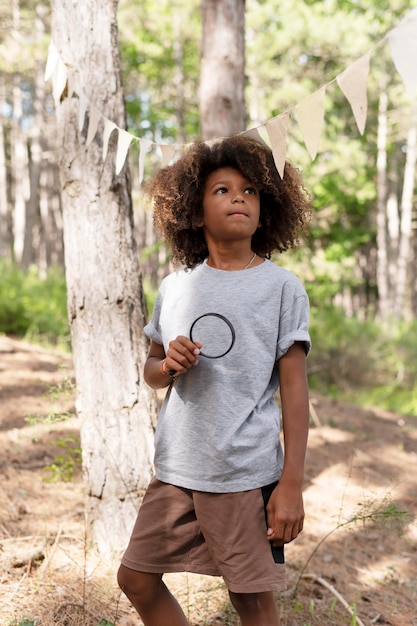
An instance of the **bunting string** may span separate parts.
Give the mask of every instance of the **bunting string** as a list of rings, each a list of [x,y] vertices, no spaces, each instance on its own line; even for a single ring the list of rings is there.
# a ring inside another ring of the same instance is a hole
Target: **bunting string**
[[[324,105],[326,92],[331,84],[336,83],[349,103],[360,134],[364,133],[366,123],[368,106],[367,95],[367,82],[370,69],[371,55],[380,44],[388,43],[394,64],[411,98],[416,97],[417,85],[417,7],[409,11],[405,18],[368,52],[344,69],[342,73],[300,102],[262,124],[241,133],[246,136],[251,136],[263,143],[263,135],[268,139],[278,172],[283,176],[286,157],[288,132],[291,117],[297,121],[306,148],[313,161],[317,156],[324,125]],[[107,157],[109,141],[113,131],[117,131],[117,147],[115,161],[115,173],[119,175],[124,165],[132,143],[136,142],[139,146],[139,184],[143,181],[146,155],[153,149],[159,150],[162,167],[168,165],[178,154],[182,154],[189,144],[157,143],[145,137],[138,137],[119,127],[111,120],[105,117],[95,105],[87,97],[81,88],[75,88],[74,79],[62,60],[55,44],[51,41],[45,68],[45,81],[51,80],[54,100],[57,104],[66,86],[70,95],[77,94],[79,102],[78,113],[78,129],[82,131],[88,110],[88,125],[86,147],[90,145],[97,133],[101,122],[103,122],[103,161]]]

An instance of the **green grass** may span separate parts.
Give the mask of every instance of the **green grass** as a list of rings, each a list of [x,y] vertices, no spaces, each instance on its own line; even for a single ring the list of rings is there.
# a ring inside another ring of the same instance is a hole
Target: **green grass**
[[[414,386],[417,375],[417,321],[381,324],[374,319],[362,320],[346,317],[343,311],[336,309],[326,309],[320,310],[312,308],[311,331],[313,348],[308,360],[309,380],[312,389],[329,396],[364,406],[376,406],[408,415],[417,416],[417,391]]]
[[[14,336],[22,337],[28,340],[48,345],[57,345],[69,349],[70,333],[67,316],[66,289],[64,273],[61,268],[52,268],[45,277],[41,276],[38,269],[34,267],[24,271],[5,261],[0,261],[0,332]]]

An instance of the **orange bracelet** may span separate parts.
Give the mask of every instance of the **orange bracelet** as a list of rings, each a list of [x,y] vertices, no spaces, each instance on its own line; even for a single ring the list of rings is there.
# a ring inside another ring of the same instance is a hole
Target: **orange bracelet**
[[[165,368],[166,358],[160,362],[160,372],[164,375],[166,375],[170,377],[172,382],[175,380],[175,377],[168,372],[167,372]]]

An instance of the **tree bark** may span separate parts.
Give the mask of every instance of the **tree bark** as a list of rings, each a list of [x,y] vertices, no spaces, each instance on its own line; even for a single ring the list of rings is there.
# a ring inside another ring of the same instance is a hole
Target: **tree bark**
[[[387,319],[390,311],[389,302],[389,292],[390,288],[388,267],[389,265],[388,255],[387,228],[387,221],[386,208],[388,196],[387,173],[387,102],[388,100],[385,85],[381,85],[379,101],[378,122],[377,153],[377,261],[377,277],[379,314],[382,319]]]
[[[245,0],[202,0],[202,38],[199,99],[201,136],[205,140],[223,136],[228,136],[244,131],[246,127],[246,115],[244,90],[245,86],[245,29],[244,25],[245,11]]]
[[[10,211],[9,200],[7,192],[7,159],[6,152],[5,129],[6,126],[4,120],[3,113],[0,111],[0,258],[9,258],[11,249],[11,239],[9,229],[9,221]],[[5,84],[4,77],[0,76],[0,102],[6,103],[5,92]]]
[[[74,86],[74,93],[64,93],[57,108],[65,251],[68,302],[77,390],[77,412],[81,419],[81,439],[84,476],[87,498],[87,519],[91,538],[102,554],[115,556],[126,544],[142,494],[152,474],[153,426],[156,405],[154,393],[143,383],[142,370],[147,350],[147,341],[143,331],[146,314],[134,234],[129,170],[127,164],[116,176],[114,164],[114,140],[111,144],[107,158],[103,163],[101,129],[90,146],[86,146],[87,122],[80,133],[78,125],[79,95],[83,92],[90,103],[120,128],[125,128],[125,113],[122,90],[116,18],[117,2],[113,0],[52,0],[52,36]]]
[[[14,208],[13,213],[13,258],[19,266],[23,261],[24,245],[26,228],[28,228],[27,215],[27,203],[30,195],[29,184],[28,165],[27,142],[21,126],[23,114],[22,105],[22,96],[20,80],[20,75],[16,74],[13,78],[13,108],[14,114],[11,129],[11,161],[13,204]]]
[[[411,116],[407,139],[406,162],[404,172],[403,188],[401,202],[400,241],[397,268],[396,295],[394,309],[394,315],[395,319],[400,320],[407,316],[405,310],[407,287],[407,279],[409,271],[412,237],[412,221],[413,203],[415,183],[415,171],[417,159],[417,98],[415,98],[411,105]],[[410,317],[411,303],[408,312],[408,317]]]

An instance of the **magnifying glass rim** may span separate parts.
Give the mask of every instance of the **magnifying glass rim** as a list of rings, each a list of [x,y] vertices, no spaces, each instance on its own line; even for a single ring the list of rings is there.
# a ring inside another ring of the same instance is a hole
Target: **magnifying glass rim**
[[[216,317],[220,319],[226,323],[229,328],[231,332],[232,339],[230,344],[226,351],[220,354],[214,356],[206,354],[202,351],[200,351],[200,355],[210,359],[215,359],[223,357],[231,351],[235,342],[235,332],[234,328],[232,324],[224,315],[214,312],[209,312],[199,316],[199,317],[195,319],[190,328],[190,332],[189,333],[191,341],[194,341],[192,334],[196,323],[200,320],[205,317]]]

